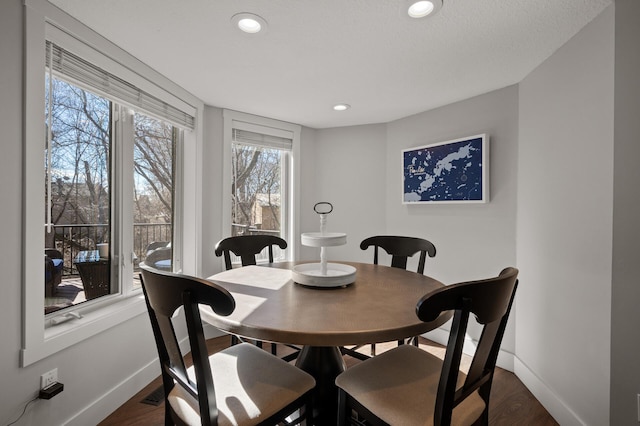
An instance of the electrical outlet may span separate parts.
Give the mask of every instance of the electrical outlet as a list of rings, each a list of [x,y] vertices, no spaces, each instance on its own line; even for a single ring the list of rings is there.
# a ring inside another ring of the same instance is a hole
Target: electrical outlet
[[[58,381],[58,371],[56,367],[55,369],[51,370],[45,374],[41,375],[41,382],[40,389],[44,389],[49,387],[54,384]]]

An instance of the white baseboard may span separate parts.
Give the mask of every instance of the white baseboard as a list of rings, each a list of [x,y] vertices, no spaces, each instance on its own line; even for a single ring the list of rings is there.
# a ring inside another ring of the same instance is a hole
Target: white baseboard
[[[545,385],[536,374],[527,367],[519,358],[514,357],[514,373],[558,423],[563,426],[582,425],[587,424],[579,418],[579,416],[563,403],[561,398]]]
[[[137,393],[160,375],[160,367],[157,356],[149,362],[143,367],[131,375],[116,386],[108,391],[95,401],[77,413],[66,422],[64,426],[85,426],[91,424],[97,424],[103,420]],[[205,326],[205,338],[218,337],[225,334],[212,327]],[[179,343],[182,351],[188,351],[188,340],[185,336]]]
[[[67,426],[85,426],[91,424],[97,424],[108,416],[156,378],[160,375],[160,368],[157,357],[127,378],[115,387],[111,389],[91,404],[87,406],[68,420],[65,424]]]
[[[564,426],[578,426],[586,424],[570,408],[565,405],[559,397],[540,380],[536,374],[532,371],[518,358],[511,353],[501,350],[498,357],[497,366],[506,370],[513,372],[557,422]],[[439,328],[422,335],[422,336],[439,344],[446,345],[449,337],[449,331]],[[467,337],[463,352],[470,355],[474,353],[476,341]]]

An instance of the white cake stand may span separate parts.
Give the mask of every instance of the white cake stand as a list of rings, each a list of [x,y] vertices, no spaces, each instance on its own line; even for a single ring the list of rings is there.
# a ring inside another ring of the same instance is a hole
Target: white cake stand
[[[335,263],[328,263],[326,259],[326,247],[338,246],[346,244],[346,233],[341,233],[327,232],[323,229],[326,227],[326,216],[333,208],[330,203],[323,203],[315,204],[314,209],[320,216],[321,228],[321,232],[302,233],[301,238],[301,243],[306,246],[313,247],[319,247],[321,251],[320,256],[320,263],[310,263],[293,266],[292,274],[292,278],[294,282],[304,285],[318,287],[339,287],[354,283],[356,270],[353,266]],[[318,212],[318,206],[322,204],[327,204],[332,207],[328,212]]]

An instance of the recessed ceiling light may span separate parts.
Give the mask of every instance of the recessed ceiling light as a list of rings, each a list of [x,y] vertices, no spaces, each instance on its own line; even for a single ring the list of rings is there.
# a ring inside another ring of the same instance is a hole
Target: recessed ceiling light
[[[250,34],[254,34],[260,32],[264,32],[267,26],[267,22],[261,17],[257,15],[250,13],[238,13],[231,18],[232,22],[242,31]]]
[[[333,106],[333,109],[336,111],[344,111],[350,108],[350,105],[346,104],[337,104]]]
[[[412,0],[409,6],[407,11],[409,16],[413,18],[420,18],[428,16],[438,11],[442,6],[442,0],[432,0],[418,1]]]

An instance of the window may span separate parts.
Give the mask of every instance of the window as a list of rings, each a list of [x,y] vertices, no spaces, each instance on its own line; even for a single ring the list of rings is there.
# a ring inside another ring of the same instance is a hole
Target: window
[[[136,266],[142,261],[153,264],[153,266],[167,270],[173,270],[173,223],[175,223],[174,206],[175,171],[176,149],[181,143],[182,131],[168,123],[137,112],[134,116],[134,182],[133,213],[134,217],[133,234],[133,243]],[[138,288],[140,284],[138,280],[134,279],[134,287]],[[135,268],[136,276],[139,268]]]
[[[186,158],[193,160],[202,142],[194,131],[196,114],[203,107],[201,102],[72,19],[45,3],[35,3],[26,8],[25,74],[24,227],[24,291],[23,320],[24,334],[21,365],[25,366],[143,313],[145,309],[136,272],[139,263],[153,258],[165,269],[174,270],[182,268],[181,205],[186,198],[193,199],[193,194],[181,194],[181,179],[195,180],[198,171],[185,173],[180,163]],[[46,267],[39,266],[44,253]],[[90,40],[86,43],[79,38],[84,34]],[[72,28],[73,37],[62,28]]]
[[[291,160],[290,155],[292,141],[288,139],[270,137],[262,134],[233,129],[233,136],[231,166],[232,173],[231,214],[232,221],[231,230],[231,236],[265,234],[278,236],[286,239],[287,221],[286,204],[287,182]],[[276,247],[274,254],[274,260],[285,260],[284,251]],[[259,255],[258,260],[262,260]]]
[[[295,195],[297,191],[294,162],[298,151],[300,126],[231,111],[225,111],[225,131],[228,136],[228,172],[225,177],[229,178],[229,236],[267,234],[279,236],[288,242],[289,246],[285,251],[276,248],[273,259],[281,261],[292,259],[295,245],[292,236],[297,235],[295,217],[297,199]],[[258,262],[268,259],[266,250],[257,257]]]
[[[75,304],[110,294],[119,288],[111,285],[111,259],[107,245],[112,238],[111,160],[112,144],[112,104],[109,100],[46,73],[46,98],[45,113],[48,143],[45,149],[45,188],[46,202],[44,206],[45,237],[45,288],[44,313],[48,314]],[[96,255],[100,246],[102,253]]]
[[[45,315],[112,294],[123,294],[140,287],[137,274],[139,262],[149,260],[154,266],[172,270],[174,153],[180,130],[165,121],[137,112],[132,114],[130,108],[119,104],[116,96],[103,97],[63,79],[71,79],[72,73],[59,64],[70,59],[89,69],[91,65],[49,42],[47,50],[46,97],[45,113],[48,143],[45,150],[45,177],[47,202],[45,208]],[[117,186],[112,185],[114,170],[126,170],[125,165],[131,163],[129,155],[133,155],[133,175],[123,179]],[[133,260],[133,273],[119,273],[116,260],[119,252]],[[117,238],[115,231],[130,226],[130,221],[124,219],[129,204],[133,204],[133,225]],[[125,252],[122,247],[132,247],[134,252]],[[119,148],[121,155],[113,155]],[[132,196],[132,203],[125,200]]]

